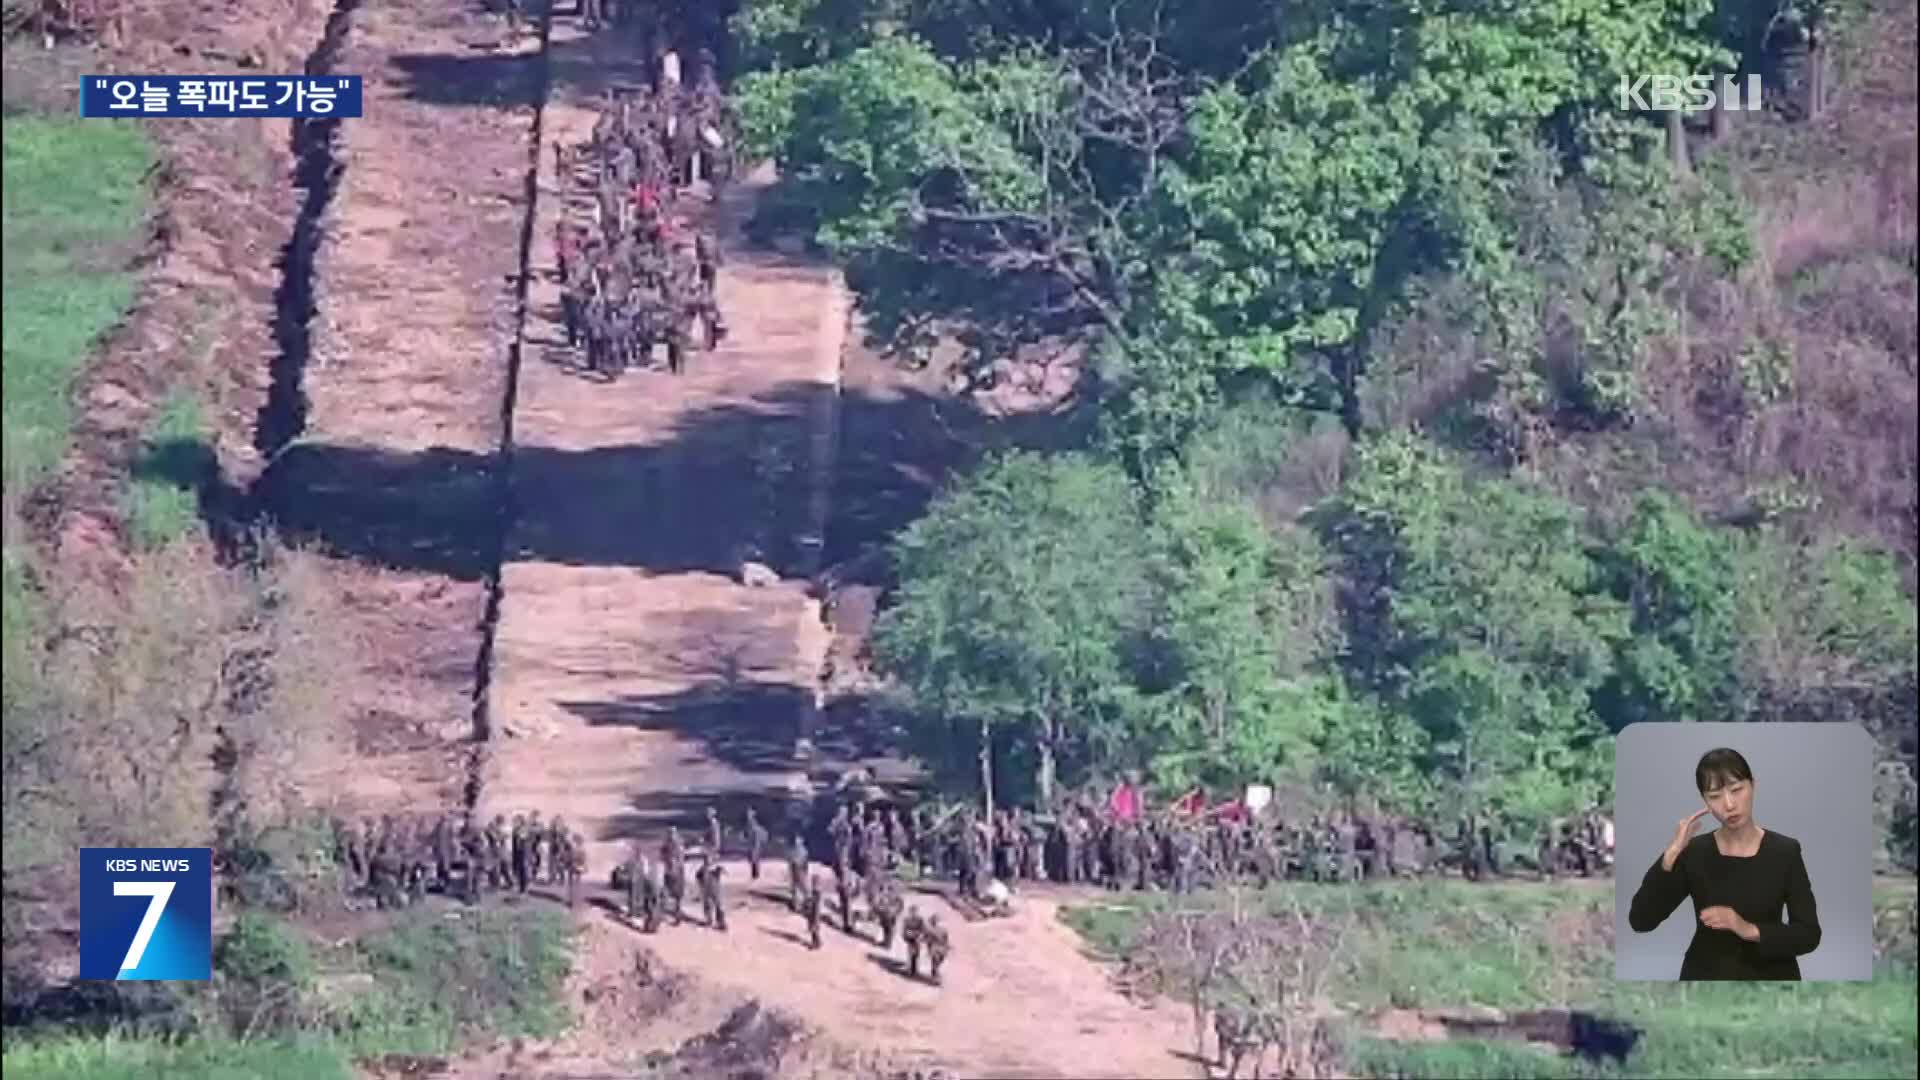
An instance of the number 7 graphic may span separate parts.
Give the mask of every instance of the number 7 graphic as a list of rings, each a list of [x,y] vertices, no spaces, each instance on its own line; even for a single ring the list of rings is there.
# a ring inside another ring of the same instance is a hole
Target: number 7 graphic
[[[120,967],[121,972],[137,969],[175,886],[174,881],[144,882],[115,881],[113,885],[114,896],[145,896],[151,899]]]

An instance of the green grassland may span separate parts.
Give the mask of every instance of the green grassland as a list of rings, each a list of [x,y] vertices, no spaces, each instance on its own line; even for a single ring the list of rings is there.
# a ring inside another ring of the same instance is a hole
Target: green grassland
[[[448,1054],[467,1038],[552,1037],[570,1022],[560,994],[572,960],[573,924],[565,912],[537,906],[450,910],[436,905],[403,911],[342,945],[323,945],[294,923],[255,912],[242,917],[216,948],[216,978],[193,997],[185,1011],[194,1017],[193,1034],[171,1038],[139,1031],[106,1035],[44,1030],[9,1037],[0,1065],[11,1080],[118,1080],[123,1077],[266,1077],[321,1080],[354,1075],[353,1062],[392,1055],[435,1057]]]
[[[1871,982],[1733,985],[1616,982],[1611,943],[1613,889],[1573,883],[1556,885],[1428,882],[1396,885],[1314,886],[1292,890],[1313,917],[1351,913],[1355,920],[1333,996],[1350,1018],[1338,1031],[1350,1075],[1374,1077],[1886,1077],[1914,1075],[1920,1058],[1915,1023],[1917,1000],[1910,925],[1904,947],[1887,950]],[[1643,1034],[1622,1063],[1563,1057],[1513,1041],[1460,1039],[1408,1044],[1373,1037],[1355,1017],[1389,1006],[1403,1008],[1570,1008],[1629,1023]],[[1143,915],[1162,899],[1068,909],[1062,915],[1103,956],[1126,956]],[[1883,884],[1876,892],[1876,912],[1912,908],[1913,882]]]
[[[0,230],[4,235],[4,270],[0,272],[0,319],[4,340],[4,385],[0,389],[0,416],[4,421],[4,484],[15,496],[54,465],[65,450],[72,424],[69,390],[94,341],[122,316],[133,296],[134,274],[125,267],[139,236],[148,201],[143,181],[154,160],[151,142],[137,125],[56,117],[9,116],[4,127],[4,187],[0,197]]]

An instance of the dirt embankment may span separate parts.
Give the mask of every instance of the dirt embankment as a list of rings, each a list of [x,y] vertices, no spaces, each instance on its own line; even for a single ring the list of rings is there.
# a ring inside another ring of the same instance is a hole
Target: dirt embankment
[[[336,586],[353,612],[367,666],[340,694],[356,729],[359,752],[314,781],[357,811],[434,811],[465,799],[480,655],[487,636],[489,587],[504,514],[498,474],[527,202],[528,155],[541,89],[537,41],[509,37],[503,23],[472,5],[446,0],[426,5],[366,5],[355,11],[336,66],[365,77],[365,118],[340,123],[312,194],[311,319],[302,332],[285,332],[271,415],[283,442],[261,482],[265,501],[285,534],[336,552]]]

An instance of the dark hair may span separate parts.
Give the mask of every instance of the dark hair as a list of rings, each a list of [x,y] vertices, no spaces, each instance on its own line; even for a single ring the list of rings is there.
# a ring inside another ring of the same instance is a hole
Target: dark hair
[[[1700,758],[1695,771],[1697,789],[1704,794],[1711,787],[1737,780],[1751,781],[1753,776],[1746,759],[1738,752],[1730,748],[1722,747],[1710,750]]]

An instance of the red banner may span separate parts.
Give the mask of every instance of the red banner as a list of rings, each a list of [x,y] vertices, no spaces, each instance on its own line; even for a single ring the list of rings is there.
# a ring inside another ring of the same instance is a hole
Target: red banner
[[[1109,811],[1117,819],[1130,822],[1137,820],[1141,811],[1139,792],[1127,784],[1123,782],[1116,786],[1109,799]]]
[[[1171,810],[1176,813],[1190,815],[1200,813],[1206,808],[1206,801],[1204,793],[1201,788],[1196,788],[1172,803]]]

